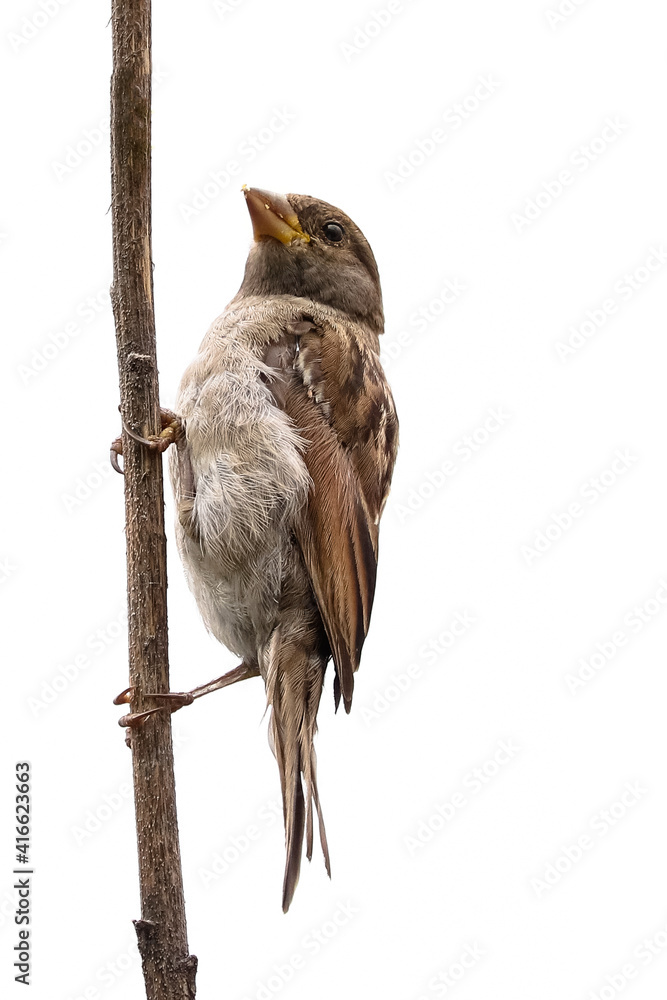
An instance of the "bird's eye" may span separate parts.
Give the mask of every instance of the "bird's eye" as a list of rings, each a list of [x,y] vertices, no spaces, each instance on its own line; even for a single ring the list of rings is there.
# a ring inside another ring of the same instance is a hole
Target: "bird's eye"
[[[328,222],[323,227],[323,233],[328,240],[332,242],[338,242],[342,241],[344,234],[343,228],[340,224],[333,222]]]

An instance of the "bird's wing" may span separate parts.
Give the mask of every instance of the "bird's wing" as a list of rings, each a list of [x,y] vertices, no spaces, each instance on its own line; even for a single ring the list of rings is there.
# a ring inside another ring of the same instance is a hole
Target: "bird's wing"
[[[336,669],[335,691],[336,707],[342,694],[346,711],[350,711],[354,679],[368,627],[375,589],[379,519],[387,497],[397,448],[397,422],[394,404],[377,354],[350,325],[317,323],[306,318],[287,327],[284,338],[296,346],[296,352],[274,345],[267,353],[266,364],[283,368],[284,378],[273,394],[307,442],[303,458],[313,481],[306,513],[296,532],[299,544],[328,637]],[[293,361],[285,372],[285,361],[290,355]]]

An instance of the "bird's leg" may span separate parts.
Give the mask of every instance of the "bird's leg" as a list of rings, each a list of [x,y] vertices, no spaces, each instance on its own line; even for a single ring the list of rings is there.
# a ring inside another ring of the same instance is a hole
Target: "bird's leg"
[[[258,665],[249,665],[243,662],[238,666],[219,677],[188,692],[180,693],[153,694],[147,696],[165,699],[170,699],[176,702],[181,701],[181,704],[176,704],[172,711],[184,706],[189,705],[196,699],[247,678],[259,676],[260,672]]]
[[[160,435],[151,435],[148,439],[137,434],[123,421],[124,429],[130,437],[142,444],[161,453],[165,451],[170,445],[182,439],[184,432],[182,421],[176,414],[166,408],[160,408],[161,430]],[[122,437],[118,436],[112,443],[110,450],[110,461],[114,469],[119,473],[123,472],[118,463],[118,456],[122,455]]]
[[[258,676],[260,672],[258,666],[242,662],[239,666],[229,671],[220,677],[206,684],[197,687],[188,692],[145,693],[145,697],[157,699],[163,702],[161,706],[139,713],[132,713],[119,719],[119,726],[135,728],[144,724],[148,717],[164,709],[168,709],[172,712],[191,704],[198,698],[247,678]],[[135,689],[131,687],[121,692],[114,700],[114,704],[128,704],[132,699]]]

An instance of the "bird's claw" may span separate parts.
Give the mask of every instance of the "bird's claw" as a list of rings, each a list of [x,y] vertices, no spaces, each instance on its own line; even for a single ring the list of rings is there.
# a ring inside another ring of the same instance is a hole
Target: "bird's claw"
[[[171,411],[161,408],[160,413],[162,429],[159,435],[152,435],[147,438],[137,434],[123,420],[123,426],[128,435],[141,444],[159,452],[163,452],[180,438],[183,432],[183,426],[179,417]]]
[[[113,699],[113,705],[129,704],[133,696],[134,691],[134,687],[130,686],[125,689]]]
[[[182,421],[176,414],[165,408],[160,408],[161,430],[160,434],[144,437],[138,434],[123,420],[123,427],[125,431],[132,439],[145,446],[162,453],[173,443],[175,443],[183,436],[184,430]],[[118,463],[118,458],[122,453],[122,437],[118,437],[112,442],[110,452],[110,463],[117,472],[124,474]]]
[[[157,708],[138,713],[132,713],[121,717],[118,721],[118,725],[124,728],[135,729],[143,726],[148,718],[158,712],[162,711],[162,707]]]
[[[110,448],[110,463],[115,471],[122,475],[124,474],[123,470],[118,462],[118,457],[122,455],[122,439],[120,436],[112,441]]]
[[[165,703],[155,708],[122,716],[118,721],[119,726],[128,729],[128,737],[132,730],[143,726],[149,717],[166,709],[173,712],[185,706],[192,704],[195,696],[189,692],[167,692],[165,693],[146,693],[144,697],[161,700]],[[131,704],[136,689],[131,686],[124,690],[112,700],[114,705]]]

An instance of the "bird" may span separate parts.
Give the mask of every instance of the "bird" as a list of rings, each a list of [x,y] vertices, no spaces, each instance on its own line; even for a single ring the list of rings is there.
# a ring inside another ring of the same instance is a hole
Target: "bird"
[[[334,707],[351,708],[355,675],[369,626],[376,582],[379,522],[387,500],[397,452],[398,426],[395,406],[379,357],[384,318],[378,267],[370,245],[356,224],[341,210],[312,196],[277,193],[243,186],[254,234],[240,290],[207,332],[197,354],[182,377],[173,414],[162,421],[176,433],[164,432],[177,446],[170,452],[170,473],[176,506],[176,537],[187,580],[207,629],[243,662],[235,670],[191,693],[193,697],[248,677],[263,677],[269,716],[269,742],[278,764],[282,792],[286,855],[281,908],[287,913],[299,878],[304,839],[308,861],[312,858],[315,813],[327,874],[332,870],[317,781],[314,734],[327,663],[334,661]]]

